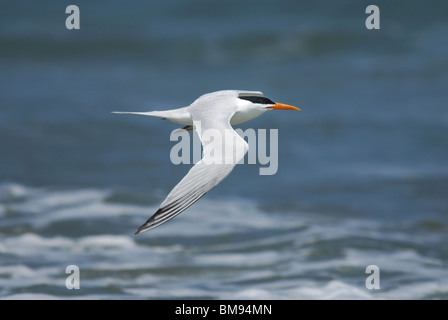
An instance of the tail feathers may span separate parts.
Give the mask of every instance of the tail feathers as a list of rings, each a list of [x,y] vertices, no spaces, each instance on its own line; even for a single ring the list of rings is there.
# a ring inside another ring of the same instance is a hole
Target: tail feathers
[[[111,113],[118,114],[134,114],[138,115],[153,116],[158,117],[164,119],[166,119],[166,117],[163,113],[163,112],[156,111],[142,112],[129,112],[115,111]]]
[[[132,114],[150,116],[158,117],[164,119],[166,119],[172,122],[179,124],[188,125],[193,125],[191,115],[186,107],[182,108],[160,111],[138,112],[112,112],[119,114]]]

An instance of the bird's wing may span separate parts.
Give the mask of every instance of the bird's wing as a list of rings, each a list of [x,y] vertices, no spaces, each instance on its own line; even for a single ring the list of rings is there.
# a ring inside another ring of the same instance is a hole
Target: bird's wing
[[[233,111],[226,114],[218,114],[204,110],[204,112],[190,112],[203,147],[203,158],[193,166],[186,175],[172,190],[160,206],[156,213],[147,220],[143,225],[139,227],[136,233],[137,234],[147,231],[164,223],[178,215],[202,197],[207,192],[219,183],[232,171],[234,167],[244,156],[248,149],[248,144],[233,129],[230,124],[230,120],[234,113]]]

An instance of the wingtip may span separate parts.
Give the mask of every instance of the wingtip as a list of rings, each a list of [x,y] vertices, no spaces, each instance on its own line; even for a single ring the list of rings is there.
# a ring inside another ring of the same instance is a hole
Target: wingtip
[[[147,224],[149,223],[144,223],[146,224],[141,225],[134,234],[135,235],[137,235],[143,233],[147,231],[149,231],[149,230],[154,228],[154,226],[150,225]]]
[[[146,227],[145,228],[145,224],[141,226],[140,226],[134,234],[135,235],[137,235],[146,231],[150,229]]]

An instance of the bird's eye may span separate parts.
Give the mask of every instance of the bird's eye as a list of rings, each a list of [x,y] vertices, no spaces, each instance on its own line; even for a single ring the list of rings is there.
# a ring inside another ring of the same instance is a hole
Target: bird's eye
[[[271,105],[275,105],[275,102],[265,97],[257,96],[241,96],[238,98],[250,101],[253,103]]]

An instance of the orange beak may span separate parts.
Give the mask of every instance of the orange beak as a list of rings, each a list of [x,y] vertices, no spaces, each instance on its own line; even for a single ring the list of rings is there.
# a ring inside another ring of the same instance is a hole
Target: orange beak
[[[266,108],[277,110],[302,110],[296,107],[285,104],[280,103],[276,103],[274,104],[276,105],[272,106]]]

